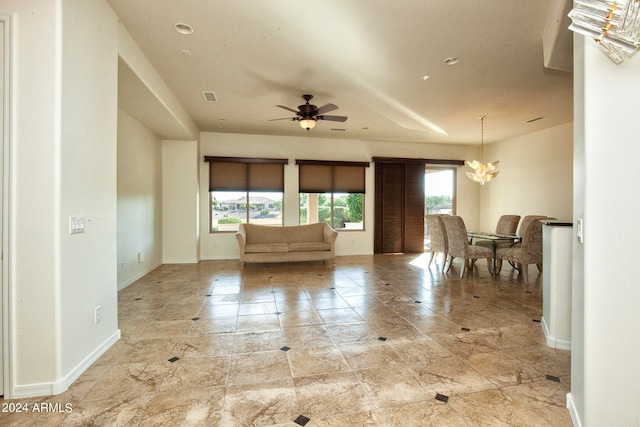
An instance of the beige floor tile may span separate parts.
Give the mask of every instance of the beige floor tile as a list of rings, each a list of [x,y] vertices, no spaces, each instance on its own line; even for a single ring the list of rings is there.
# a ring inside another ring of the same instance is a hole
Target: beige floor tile
[[[307,426],[412,426],[437,425],[571,426],[565,403],[571,380],[571,353],[547,347],[539,324],[542,308],[542,277],[533,270],[529,287],[506,267],[497,279],[490,278],[483,260],[472,273],[461,280],[455,270],[443,275],[436,264],[428,269],[419,255],[369,255],[338,258],[335,267],[317,263],[251,264],[241,271],[238,260],[203,261],[192,265],[163,265],[118,293],[119,323],[123,337],[60,395],[21,402],[59,402],[72,404],[73,412],[50,414],[0,414],[0,426],[159,425],[243,425],[296,427],[308,419]]]

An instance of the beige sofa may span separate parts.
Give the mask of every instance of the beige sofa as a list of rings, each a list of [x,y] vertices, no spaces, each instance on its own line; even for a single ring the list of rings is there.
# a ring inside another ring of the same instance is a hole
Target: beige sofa
[[[240,224],[236,237],[239,243],[241,268],[245,262],[256,263],[279,262],[313,261],[320,260],[335,262],[335,243],[338,233],[325,223],[294,226],[270,226],[251,224]]]

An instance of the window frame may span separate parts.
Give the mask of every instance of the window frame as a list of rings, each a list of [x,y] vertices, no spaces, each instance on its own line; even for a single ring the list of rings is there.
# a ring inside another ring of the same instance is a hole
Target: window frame
[[[302,194],[307,194],[307,202],[310,194],[326,194],[330,204],[330,226],[338,231],[365,231],[366,167],[370,166],[370,162],[342,161],[331,161],[296,159],[296,164],[299,168],[298,174],[299,190],[299,208],[298,223],[301,224],[302,204]],[[357,229],[337,228],[334,223],[336,194],[345,195],[362,194],[362,227]],[[307,222],[309,217],[308,206],[307,207]]]
[[[251,197],[257,193],[280,193],[282,206],[280,226],[284,226],[284,166],[289,163],[289,159],[231,157],[205,156],[204,161],[209,163],[209,233],[226,233],[237,232],[233,230],[214,230],[213,217],[213,194],[226,192],[243,194],[246,201],[246,217],[242,223],[251,223],[250,213]],[[221,170],[214,169],[216,164],[220,164]]]

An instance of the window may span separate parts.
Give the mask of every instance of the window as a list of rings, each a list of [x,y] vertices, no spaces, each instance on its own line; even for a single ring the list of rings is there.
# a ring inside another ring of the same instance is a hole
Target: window
[[[364,230],[364,222],[365,167],[369,167],[369,163],[357,162],[328,162],[308,160],[295,160],[299,167],[300,215],[300,224],[307,224],[324,222],[337,230]]]
[[[456,193],[456,167],[440,168],[434,166],[426,165],[425,172],[425,215],[434,214],[456,214],[456,207],[455,203]],[[430,237],[428,228],[425,226],[425,247],[430,246]]]
[[[214,157],[205,157],[205,161],[209,162],[210,172],[209,192],[210,196],[210,232],[236,232],[240,223],[251,223],[267,225],[283,225],[284,164],[289,162],[285,159],[257,159]]]
[[[454,197],[455,199],[455,168],[439,168],[426,166],[425,173],[425,214],[455,214]]]

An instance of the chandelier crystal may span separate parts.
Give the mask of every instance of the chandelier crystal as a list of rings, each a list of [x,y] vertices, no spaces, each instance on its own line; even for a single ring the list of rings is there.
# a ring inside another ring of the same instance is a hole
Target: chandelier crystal
[[[574,7],[568,14],[572,21],[569,29],[575,32],[592,38],[609,58],[615,63],[619,64],[634,54],[640,47],[640,0],[622,0],[618,1],[608,0],[574,0]]]
[[[484,161],[484,123],[485,115],[480,118],[481,122],[481,162],[474,160],[471,162],[466,160],[466,164],[474,170],[474,173],[466,172],[466,175],[471,179],[478,182],[482,185],[486,182],[488,182],[497,177],[500,171],[496,170],[500,161],[496,161],[485,164]]]

